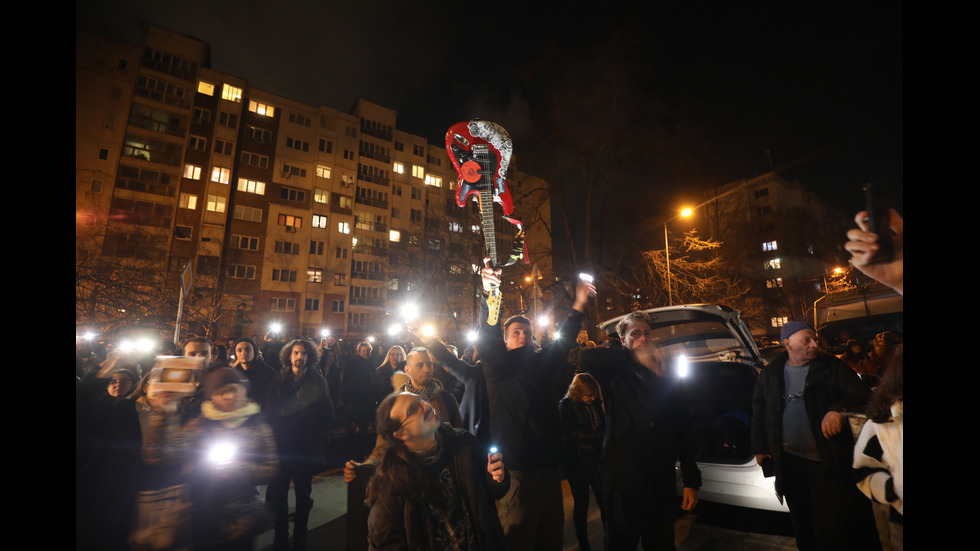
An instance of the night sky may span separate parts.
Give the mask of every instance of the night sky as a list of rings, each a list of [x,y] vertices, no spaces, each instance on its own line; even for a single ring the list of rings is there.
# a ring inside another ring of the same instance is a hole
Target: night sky
[[[630,2],[577,3],[565,2],[475,2],[354,0],[341,2],[220,0],[76,1],[76,26],[138,45],[141,19],[210,43],[213,69],[248,79],[249,85],[302,102],[347,110],[358,96],[399,111],[398,128],[441,145],[446,129],[456,121],[482,117],[503,124],[514,137],[517,150],[549,100],[547,87],[569,81],[567,71],[582,70],[573,61],[600,50],[617,66],[636,68],[627,72],[639,102],[653,97],[669,106],[684,106],[685,121],[724,154],[695,186],[706,187],[753,176],[770,168],[801,183],[850,214],[861,207],[860,185],[871,178],[888,183],[901,198],[903,171],[903,14],[901,2],[718,1]],[[589,81],[587,74],[571,80]]]

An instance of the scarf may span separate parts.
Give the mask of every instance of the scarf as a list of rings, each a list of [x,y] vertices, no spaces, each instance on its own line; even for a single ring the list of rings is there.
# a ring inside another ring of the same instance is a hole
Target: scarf
[[[260,409],[257,403],[249,400],[245,406],[237,410],[230,412],[224,412],[215,407],[212,401],[209,400],[202,403],[201,410],[202,416],[208,419],[221,422],[226,428],[236,428],[242,425],[250,417],[259,413]]]

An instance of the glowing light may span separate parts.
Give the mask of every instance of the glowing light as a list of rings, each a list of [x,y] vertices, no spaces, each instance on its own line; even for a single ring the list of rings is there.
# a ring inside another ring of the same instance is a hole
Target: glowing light
[[[273,333],[279,333],[281,329],[281,324],[277,323],[274,323],[270,325],[270,331]]]
[[[431,325],[426,325],[422,327],[422,331],[423,335],[429,337],[429,336],[433,336],[435,333],[435,328]]]
[[[394,324],[389,327],[388,331],[388,335],[391,336],[395,336],[399,334],[403,326],[400,324]]]
[[[326,328],[325,328],[321,330],[321,335],[322,337],[326,337],[330,336],[330,330]]]
[[[470,342],[474,342],[477,340],[478,336],[478,332],[476,330],[472,330],[467,333],[467,340]]]
[[[232,462],[236,453],[236,446],[230,442],[219,442],[212,445],[208,453],[208,459],[216,465],[226,465]]]
[[[680,355],[677,359],[676,365],[677,375],[682,378],[688,377],[689,372],[689,363],[688,359],[686,355]]]
[[[419,318],[419,309],[417,305],[413,303],[407,303],[403,305],[401,313],[404,319],[409,320],[413,320]]]

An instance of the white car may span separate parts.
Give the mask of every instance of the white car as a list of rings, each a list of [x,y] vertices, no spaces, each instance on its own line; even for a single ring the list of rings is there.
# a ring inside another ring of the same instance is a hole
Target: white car
[[[671,365],[671,375],[685,379],[692,421],[700,442],[697,461],[703,477],[698,500],[769,511],[788,512],[788,507],[777,498],[772,477],[765,477],[750,448],[750,433],[753,391],[757,377],[764,364],[752,335],[737,310],[722,305],[696,304],[654,308],[645,311],[653,320],[652,334],[654,341]],[[624,315],[601,323],[599,327],[605,331],[612,328]],[[678,492],[683,491],[678,465]]]

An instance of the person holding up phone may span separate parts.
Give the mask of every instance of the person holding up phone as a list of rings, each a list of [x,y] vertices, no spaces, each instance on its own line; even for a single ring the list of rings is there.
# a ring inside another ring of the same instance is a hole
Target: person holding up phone
[[[888,226],[891,232],[891,236],[882,236],[869,226],[868,211],[858,212],[855,217],[855,221],[858,227],[847,231],[848,240],[845,244],[845,249],[851,253],[851,262],[853,266],[870,277],[894,289],[903,295],[904,272],[903,267],[904,250],[903,243],[903,218],[895,209],[887,209]],[[875,262],[884,239],[889,239],[893,249],[892,259],[887,262]]]

